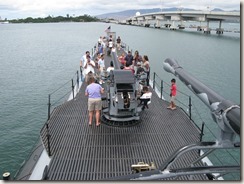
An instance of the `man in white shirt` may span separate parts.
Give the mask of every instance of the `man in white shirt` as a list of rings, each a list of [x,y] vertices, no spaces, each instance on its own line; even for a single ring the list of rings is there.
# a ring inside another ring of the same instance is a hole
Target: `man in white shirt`
[[[101,44],[103,40],[102,36],[100,36],[98,40],[99,41],[97,42]]]
[[[142,109],[143,110],[144,110],[146,106],[148,109],[148,104],[152,102],[150,101],[151,99],[152,93],[150,92],[148,87],[146,86],[144,86],[143,89],[142,93],[143,91],[143,93],[141,97],[140,98],[140,104],[143,104]]]
[[[94,74],[95,72],[94,67],[95,69],[95,63],[92,59],[91,61],[89,54],[86,58],[86,59],[84,63],[84,68],[83,72],[84,74],[82,75],[85,75],[86,81],[87,83],[87,78],[89,72],[90,74],[90,72]]]
[[[108,45],[109,43],[109,47],[111,50],[113,46],[113,42],[112,39],[110,39]]]
[[[82,56],[80,60],[80,70],[82,78],[82,80],[83,82],[85,77],[84,70],[84,65],[87,59],[87,56],[90,56],[90,52],[88,51],[86,51],[85,55]]]
[[[110,65],[107,69],[108,70],[106,70],[109,74],[111,70],[114,70],[113,60],[112,62],[111,60]]]
[[[85,55],[82,56],[80,60],[80,67],[84,68],[84,63],[86,62],[87,58],[87,56],[90,56],[90,52],[88,51],[86,51]]]
[[[98,68],[100,72],[103,72],[105,69],[105,63],[104,58],[104,54],[102,54],[101,57],[98,62]]]

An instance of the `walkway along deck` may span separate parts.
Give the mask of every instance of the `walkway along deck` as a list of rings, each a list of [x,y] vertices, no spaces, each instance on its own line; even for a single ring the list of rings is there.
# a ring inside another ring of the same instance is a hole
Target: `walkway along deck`
[[[173,111],[166,108],[169,103],[159,98],[155,92],[151,89],[153,93],[149,108],[141,112],[141,122],[135,126],[125,128],[113,127],[102,124],[97,128],[94,121],[92,126],[88,125],[87,97],[83,94],[87,85],[83,84],[75,99],[67,102],[55,109],[52,114],[48,123],[50,136],[50,150],[52,155],[52,159],[47,174],[47,180],[105,180],[109,178],[131,174],[131,165],[141,162],[149,163],[154,162],[157,168],[163,164],[166,159],[175,151],[182,146],[192,143],[199,142],[200,132],[196,126],[191,121],[183,110],[179,108]],[[173,165],[173,168],[186,166],[197,157],[198,151],[192,151],[184,156]],[[41,136],[47,150],[47,130],[45,125],[41,131]],[[202,180],[207,178],[203,175],[196,175],[190,179],[197,180]],[[176,179],[179,180],[189,180],[189,176],[183,176]],[[111,57],[106,57],[106,66],[111,61]]]

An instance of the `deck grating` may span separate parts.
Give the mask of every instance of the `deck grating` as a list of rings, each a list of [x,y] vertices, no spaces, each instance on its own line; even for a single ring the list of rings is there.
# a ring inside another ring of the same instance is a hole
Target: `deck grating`
[[[131,127],[111,127],[103,124],[98,127],[95,126],[95,120],[90,128],[88,124],[87,97],[83,94],[87,85],[83,84],[75,99],[65,103],[54,110],[48,123],[49,126],[52,160],[49,166],[48,179],[53,180],[105,180],[111,177],[121,176],[126,175],[131,173],[131,165],[142,161],[146,163],[154,162],[159,167],[172,153],[182,146],[199,141],[200,132],[179,107],[173,111],[166,109],[169,103],[161,99],[153,92],[151,103],[147,109],[141,113],[141,123]],[[197,157],[197,152],[192,152],[175,163],[175,167],[181,167],[189,165],[190,161]],[[41,136],[47,150],[46,128],[45,125],[41,131]],[[203,176],[193,176],[197,180],[207,179]],[[188,177],[179,177],[178,180],[188,180]],[[106,67],[111,60],[111,58],[106,58]]]

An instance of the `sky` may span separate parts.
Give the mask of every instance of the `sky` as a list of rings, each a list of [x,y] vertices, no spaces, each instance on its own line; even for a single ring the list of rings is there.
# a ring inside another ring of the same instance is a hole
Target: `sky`
[[[207,10],[207,6],[209,9],[220,8],[226,11],[236,10],[240,10],[240,0],[176,0],[178,1],[172,0],[0,0],[0,16],[2,20],[6,18],[9,20],[14,19],[31,17],[35,18],[39,17],[56,16],[65,16],[68,14],[71,16],[78,16],[86,14],[93,16],[99,15],[101,14],[117,12],[125,10],[138,9],[165,8],[177,7],[186,8],[191,8],[199,10]]]

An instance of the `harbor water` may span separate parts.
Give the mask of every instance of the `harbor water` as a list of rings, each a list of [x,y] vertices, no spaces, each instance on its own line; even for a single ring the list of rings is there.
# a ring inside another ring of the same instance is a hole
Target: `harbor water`
[[[13,176],[21,166],[32,150],[39,138],[40,130],[47,119],[47,112],[48,94],[49,94],[71,79],[79,69],[80,59],[86,50],[91,50],[94,46],[100,36],[106,35],[105,30],[110,25],[112,31],[116,32],[116,36],[120,36],[123,42],[127,44],[132,52],[138,50],[141,55],[148,55],[151,68],[151,77],[155,71],[165,83],[164,95],[166,100],[169,100],[167,85],[174,76],[163,70],[163,61],[168,58],[175,59],[184,69],[225,98],[234,102],[238,105],[240,104],[240,79],[241,75],[240,46],[240,33],[229,32],[222,35],[216,35],[214,31],[209,35],[204,34],[196,31],[174,31],[163,29],[158,29],[124,25],[100,23],[48,23],[46,24],[8,24],[0,25],[0,82],[1,86],[0,95],[0,121],[1,125],[0,144],[0,174],[7,171]],[[199,100],[176,78],[178,89],[179,90],[193,97],[193,103],[201,117],[199,127],[204,120],[214,134],[218,128],[212,119],[209,109]],[[228,29],[234,28],[240,31],[240,25],[233,23],[225,23]],[[214,138],[206,136],[206,140],[210,140],[214,141]],[[189,111],[186,105],[184,111]],[[238,161],[238,156],[239,152],[236,152]]]

